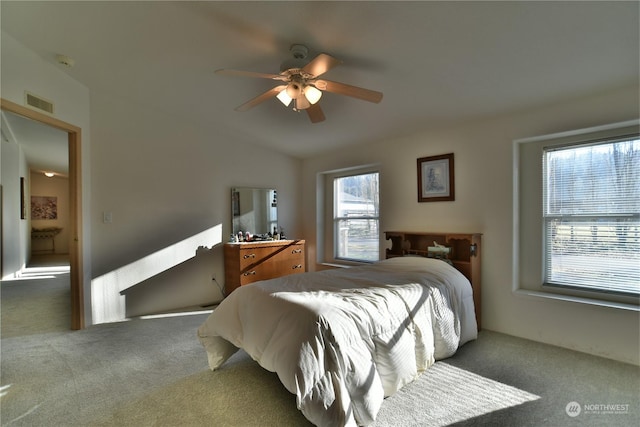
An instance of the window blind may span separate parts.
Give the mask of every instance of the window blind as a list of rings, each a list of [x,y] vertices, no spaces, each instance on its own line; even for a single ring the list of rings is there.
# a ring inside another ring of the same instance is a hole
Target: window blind
[[[333,258],[345,260],[370,262],[379,260],[379,172],[339,177],[334,179],[334,239],[335,245]]]
[[[618,293],[636,296],[640,295],[640,139],[636,136],[562,147],[551,147],[543,149],[543,196],[545,283],[549,285],[571,287],[589,291]]]

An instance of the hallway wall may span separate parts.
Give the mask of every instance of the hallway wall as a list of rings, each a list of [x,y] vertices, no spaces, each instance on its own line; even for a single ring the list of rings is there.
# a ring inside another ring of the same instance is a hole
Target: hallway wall
[[[55,219],[34,219],[29,211],[32,229],[43,229],[55,227],[63,229],[55,238],[55,253],[60,254],[69,254],[70,227],[69,208],[69,182],[68,178],[60,176],[56,176],[49,178],[38,172],[31,172],[31,197],[56,197],[57,214]],[[31,239],[31,253],[51,252],[53,245],[50,240],[35,240]]]

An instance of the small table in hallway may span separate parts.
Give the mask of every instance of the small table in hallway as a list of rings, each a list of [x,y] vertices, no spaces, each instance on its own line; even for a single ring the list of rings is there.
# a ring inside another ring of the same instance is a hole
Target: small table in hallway
[[[62,228],[52,227],[53,228],[39,229],[32,229],[31,236],[32,240],[45,240],[50,239],[52,247],[51,246],[50,252],[55,254],[55,238],[62,230]],[[48,253],[49,249],[39,250]]]

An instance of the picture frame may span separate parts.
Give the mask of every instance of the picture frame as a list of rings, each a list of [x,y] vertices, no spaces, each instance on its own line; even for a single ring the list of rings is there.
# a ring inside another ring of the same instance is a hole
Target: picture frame
[[[58,215],[57,196],[31,196],[31,220],[58,220]]]
[[[20,177],[20,219],[24,221],[27,217],[26,210],[26,198],[25,179],[24,177]]]
[[[454,153],[418,158],[417,160],[418,202],[455,201],[454,166]]]

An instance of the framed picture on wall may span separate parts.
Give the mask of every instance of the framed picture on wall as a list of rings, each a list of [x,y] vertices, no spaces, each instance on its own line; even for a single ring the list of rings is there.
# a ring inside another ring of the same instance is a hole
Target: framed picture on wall
[[[454,154],[450,153],[442,155],[418,158],[417,161],[418,185],[418,202],[455,201],[454,170]]]
[[[31,196],[31,219],[38,220],[53,220],[57,219],[57,196]]]
[[[24,177],[20,177],[20,219],[24,219],[23,220],[27,218],[26,210],[25,187],[25,179]]]

